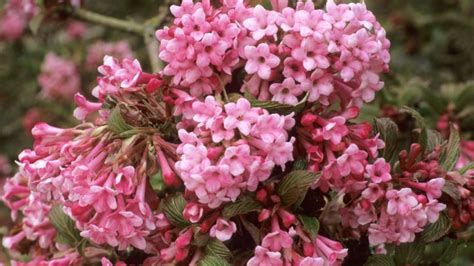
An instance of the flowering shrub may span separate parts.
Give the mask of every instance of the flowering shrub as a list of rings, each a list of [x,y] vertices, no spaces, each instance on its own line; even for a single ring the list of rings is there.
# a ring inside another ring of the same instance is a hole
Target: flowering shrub
[[[13,265],[115,265],[132,264],[155,265],[179,264],[198,265],[340,265],[344,264],[407,265],[444,261],[446,257],[435,259],[425,252],[425,246],[439,245],[446,253],[462,243],[453,233],[463,229],[474,217],[472,167],[466,164],[466,152],[460,157],[460,136],[456,126],[439,125],[445,137],[428,129],[422,116],[412,108],[403,107],[387,118],[376,118],[373,123],[360,120],[361,109],[384,87],[380,74],[388,71],[390,44],[381,25],[363,3],[337,4],[328,0],[324,9],[316,9],[312,1],[299,1],[295,4],[273,0],[268,8],[238,0],[202,1],[183,0],[181,5],[171,5],[173,22],[155,33],[159,51],[149,50],[167,64],[159,71],[147,71],[122,42],[116,45],[99,42],[90,48],[86,64],[89,69],[105,53],[96,82],[90,96],[79,93],[79,78],[75,64],[49,53],[38,77],[44,98],[74,99],[76,107],[72,114],[78,121],[74,127],[59,128],[40,121],[32,128],[33,146],[19,153],[17,173],[6,181],[2,197],[16,225],[3,240],[3,246],[10,251]],[[99,21],[98,16],[85,15],[75,1],[72,14]],[[396,115],[404,115],[409,125],[402,125]],[[29,262],[21,262],[21,253],[33,257]],[[127,29],[141,28],[131,23]],[[361,249],[364,255],[354,260]]]

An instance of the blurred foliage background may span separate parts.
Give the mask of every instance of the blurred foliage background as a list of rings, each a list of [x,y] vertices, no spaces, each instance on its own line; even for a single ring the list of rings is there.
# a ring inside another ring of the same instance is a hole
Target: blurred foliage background
[[[385,75],[386,86],[375,101],[363,110],[360,120],[371,120],[375,117],[396,115],[397,108],[406,105],[416,108],[429,122],[431,127],[443,131],[443,121],[454,122],[459,125],[464,141],[474,140],[474,34],[474,0],[468,0],[365,0],[366,4],[375,14],[384,27],[391,42],[391,71]],[[37,78],[41,71],[41,65],[47,53],[52,52],[73,62],[80,73],[81,84],[80,91],[88,97],[95,84],[96,67],[91,67],[87,60],[92,44],[99,42],[126,42],[135,57],[139,59],[144,69],[150,69],[150,62],[142,36],[84,22],[85,30],[80,36],[73,36],[71,26],[76,21],[60,11],[39,19],[33,18],[20,40],[0,40],[0,180],[4,180],[15,169],[14,161],[18,153],[32,144],[30,133],[31,128],[37,121],[45,121],[58,126],[68,126],[75,123],[72,113],[74,106],[73,99],[47,99],[41,96],[41,88],[38,83]],[[80,5],[85,9],[108,16],[131,20],[141,24],[147,19],[160,15],[160,5],[169,5],[170,1],[156,0],[86,0]],[[471,265],[474,260],[474,245],[468,245],[453,263],[455,265]],[[0,235],[9,221],[9,214],[5,208],[0,208]],[[316,0],[315,4],[323,8],[325,1]],[[8,1],[0,0],[0,8]]]

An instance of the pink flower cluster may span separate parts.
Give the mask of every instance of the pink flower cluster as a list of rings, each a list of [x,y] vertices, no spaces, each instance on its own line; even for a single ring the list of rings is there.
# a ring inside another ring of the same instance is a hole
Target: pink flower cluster
[[[20,219],[23,230],[13,236],[3,237],[3,246],[9,249],[16,249],[21,241],[25,239],[25,238],[32,241],[38,241],[39,246],[44,249],[54,247],[54,239],[56,235],[56,231],[49,221],[48,215],[51,207],[50,205],[42,201],[40,193],[31,192],[28,186],[28,180],[26,176],[20,172],[13,177],[7,180],[3,190],[2,200],[11,211],[12,220],[16,221]],[[17,215],[21,212],[21,216]]]
[[[10,0],[5,6],[3,12],[4,12],[0,18],[0,39],[3,39],[13,41],[19,39],[22,35],[29,22],[37,12],[37,7],[34,0]]]
[[[244,68],[245,81],[242,87],[233,88],[231,83],[227,89],[238,91],[247,91],[261,100],[271,100],[294,105],[307,93],[309,102],[319,101],[322,105],[328,105],[333,102],[341,101],[345,104],[360,105],[362,101],[368,102],[373,100],[375,92],[381,89],[383,85],[379,78],[379,74],[388,69],[390,42],[386,39],[384,30],[364,4],[345,4],[337,5],[332,1],[327,2],[326,11],[315,9],[312,1],[298,2],[295,9],[288,7],[281,1],[277,10],[267,11],[262,6],[248,7],[241,1],[223,1],[223,6],[215,9],[206,1],[194,4],[188,0],[180,6],[173,6],[171,10],[175,18],[173,25],[155,33],[160,43],[160,58],[168,64],[162,73],[173,78],[173,85],[189,91],[193,97],[212,94],[218,84],[226,85]]]
[[[368,160],[377,158],[378,150],[385,146],[382,140],[377,136],[370,138],[372,128],[369,123],[353,124],[349,124],[349,120],[357,117],[359,111],[357,107],[352,107],[343,112],[334,112],[326,118],[314,113],[310,112],[305,113],[301,119],[302,128],[298,128],[299,138],[298,140],[305,149],[307,154],[308,165],[308,169],[315,172],[322,172],[321,176],[313,186],[313,188],[319,187],[324,193],[330,189],[337,191],[343,191],[347,193],[363,191],[367,184],[367,180],[371,180],[375,182],[387,181],[391,179],[390,172],[390,165],[383,159],[378,159],[373,164],[369,164]]]
[[[118,156],[128,148],[130,153],[131,147],[123,146],[120,140],[113,137],[112,133],[104,127],[93,127],[85,125],[80,128],[62,129],[39,123],[33,130],[35,141],[34,150],[24,150],[19,158],[21,171],[27,179],[31,190],[47,202],[56,201],[62,204],[66,213],[74,219],[77,227],[81,232],[81,236],[88,238],[98,244],[107,244],[122,250],[131,245],[139,249],[146,249],[145,235],[155,228],[152,212],[145,199],[145,192],[147,180],[143,173],[147,162],[142,162],[135,165],[113,165],[113,155]],[[134,155],[141,159],[141,155]]]
[[[263,108],[252,108],[248,100],[241,98],[235,103],[220,104],[213,96],[207,96],[204,102],[194,101],[186,112],[188,118],[184,119],[180,125],[179,135],[181,143],[177,151],[181,156],[175,167],[187,189],[194,192],[201,203],[207,204],[212,208],[216,208],[224,202],[235,201],[243,190],[255,191],[259,183],[269,178],[274,167],[279,166],[284,170],[286,162],[293,160],[293,146],[294,138],[289,139],[287,131],[293,127],[295,123],[291,115],[283,116],[276,114],[270,114]]]
[[[75,93],[77,93],[80,89],[80,77],[76,65],[70,60],[61,57],[50,51],[46,56],[41,68],[41,72],[38,78],[38,82],[41,88],[41,96],[46,99],[50,100],[67,99],[65,100],[72,99]]]
[[[134,59],[133,53],[130,48],[128,42],[124,41],[112,42],[97,41],[89,46],[86,59],[86,68],[90,70],[96,70],[98,66],[102,64],[105,55],[111,56],[119,60],[128,59]]]

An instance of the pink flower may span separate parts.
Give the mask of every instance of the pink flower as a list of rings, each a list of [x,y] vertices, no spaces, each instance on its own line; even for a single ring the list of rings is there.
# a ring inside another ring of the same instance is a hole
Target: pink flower
[[[443,178],[435,178],[430,180],[426,183],[426,189],[425,189],[427,196],[429,200],[436,199],[442,196],[442,189],[445,184],[445,179]]]
[[[425,209],[427,218],[430,223],[433,223],[437,221],[442,210],[446,209],[446,205],[442,203],[440,203],[436,200],[431,200],[425,205]]]
[[[86,68],[90,70],[95,70],[103,61],[104,56],[108,55],[118,59],[118,60],[122,60],[126,58],[130,59],[134,59],[133,53],[130,48],[128,42],[124,41],[113,42],[109,42],[97,41],[89,46],[87,53],[86,62]]]
[[[117,192],[122,193],[125,195],[129,195],[133,193],[135,188],[134,183],[135,170],[133,166],[127,166],[122,168],[121,168],[119,172],[116,176],[114,182],[114,186]]]
[[[278,17],[278,13],[273,11],[267,11],[262,5],[257,5],[253,10],[253,17],[247,18],[249,19],[244,20],[243,24],[247,29],[251,31],[251,34],[254,40],[258,41],[259,40],[266,36],[273,36],[277,34],[278,29],[275,23],[276,23]]]
[[[334,87],[332,83],[332,79],[333,79],[332,75],[320,69],[314,70],[309,79],[304,80],[301,85],[304,90],[309,91],[309,95],[308,100],[310,102],[314,102],[318,100],[325,105],[329,105],[327,97],[334,91]]]
[[[79,204],[84,207],[85,206],[92,205],[97,212],[104,212],[109,210],[113,210],[117,208],[117,202],[115,196],[118,193],[110,188],[99,186],[93,186],[89,188],[78,188],[78,190],[82,190],[80,192],[76,190],[75,192],[82,194],[80,197]]]
[[[140,64],[138,60],[134,59],[134,60],[126,58],[119,62],[119,60],[111,56],[106,55],[104,58],[104,63],[98,69],[100,73],[106,77],[111,79],[113,83],[123,88],[130,88],[136,85],[139,77],[142,72]]]
[[[221,161],[221,164],[226,164],[229,166],[229,170],[232,175],[237,176],[241,174],[245,171],[245,166],[250,163],[250,147],[244,144],[234,147],[228,147],[225,151],[224,157]]]
[[[279,251],[283,248],[290,248],[292,245],[293,241],[288,232],[287,232],[280,230],[276,230],[278,231],[273,231],[269,233],[263,238],[262,242],[262,246],[272,251]]]
[[[362,192],[362,196],[367,199],[371,202],[373,203],[379,199],[382,198],[385,193],[383,189],[378,185],[373,183],[370,183],[366,189]]]
[[[315,68],[324,69],[328,68],[330,65],[327,55],[327,49],[325,45],[317,42],[315,39],[310,37],[311,38],[304,38],[301,42],[301,46],[297,48],[292,50],[291,54],[292,54],[293,58],[302,62],[305,69],[308,71],[314,70]]]
[[[346,125],[345,126],[346,120],[344,117],[340,116],[336,116],[329,119],[322,128],[322,132],[321,133],[324,140],[329,140],[334,144],[336,145],[340,143],[343,137],[347,135],[349,131]]]
[[[203,215],[204,210],[203,207],[198,204],[190,202],[188,203],[187,203],[183,211],[183,214],[184,218],[193,223],[198,223],[202,217]]]
[[[346,176],[351,173],[356,174],[362,174],[364,170],[364,161],[367,156],[367,152],[359,150],[358,146],[354,144],[350,144],[348,148],[344,152],[344,154],[337,158],[337,164],[339,168],[341,176]]]
[[[238,128],[242,134],[247,135],[250,133],[251,125],[257,121],[258,115],[256,111],[252,109],[249,101],[241,97],[236,103],[229,103],[224,106],[227,115],[224,121],[224,127],[227,129],[231,129]]]
[[[270,265],[275,266],[279,266],[283,265],[283,262],[281,258],[281,253],[279,252],[273,252],[261,246],[257,246],[255,249],[255,253],[254,255],[247,263],[248,266]]]
[[[46,57],[41,67],[41,73],[38,77],[38,82],[41,87],[41,96],[49,100],[60,99],[70,99],[80,90],[80,76],[74,63],[66,59],[62,58],[51,52],[49,52]]]
[[[199,8],[191,14],[184,14],[181,19],[183,25],[183,29],[185,33],[190,35],[195,41],[200,41],[204,36],[204,34],[208,32],[211,28],[210,24],[206,20],[206,16],[202,8]]]
[[[323,258],[319,257],[318,258],[312,257],[306,257],[300,262],[299,266],[322,266],[326,265],[324,264],[325,262]]]
[[[217,102],[213,96],[207,96],[204,102],[197,101],[192,104],[192,108],[195,113],[193,120],[199,123],[204,123],[208,128],[212,122],[209,122],[211,119],[217,116],[222,113],[222,108],[220,104]]]
[[[275,83],[270,86],[270,91],[273,95],[272,100],[275,101],[286,104],[295,105],[298,103],[298,98],[297,98],[303,91],[300,86],[296,84],[293,78],[287,78],[282,82],[284,83]]]
[[[267,80],[270,78],[271,70],[276,67],[280,64],[280,59],[275,55],[271,53],[270,48],[267,43],[260,43],[257,47],[253,46],[245,46],[245,55],[248,61],[245,66],[245,69],[248,74],[252,74],[257,73],[260,78]]]
[[[237,229],[236,225],[234,222],[225,220],[221,218],[218,218],[216,223],[212,228],[211,226],[210,235],[212,237],[214,237],[221,241],[225,241],[230,239]]]
[[[371,179],[373,183],[378,183],[387,182],[391,180],[390,169],[391,169],[390,164],[386,162],[384,158],[378,158],[371,166],[370,164],[366,166],[366,177]]]
[[[229,45],[228,43],[220,39],[216,32],[211,33],[205,33],[201,41],[195,44],[196,54],[197,52],[197,58],[196,62],[197,66],[202,67],[206,67],[210,64],[217,66],[221,66],[223,57]]]
[[[82,94],[78,93],[76,93],[74,97],[75,102],[78,107],[74,110],[74,117],[79,120],[85,120],[87,116],[91,113],[97,112],[97,111],[101,109],[102,105],[102,103],[94,103],[87,100]]]
[[[414,194],[410,188],[403,188],[399,191],[395,190],[390,190],[386,192],[386,197],[389,201],[387,207],[387,213],[391,215],[399,214],[400,215],[406,215],[410,210],[418,205],[418,202]]]

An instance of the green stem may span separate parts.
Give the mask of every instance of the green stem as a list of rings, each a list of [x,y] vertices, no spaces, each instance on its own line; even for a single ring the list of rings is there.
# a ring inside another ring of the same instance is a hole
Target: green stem
[[[123,20],[98,14],[81,8],[75,8],[71,10],[71,14],[77,18],[86,21],[107,26],[112,28],[129,32],[141,35],[143,35],[145,31],[145,27],[142,25],[132,21]]]

